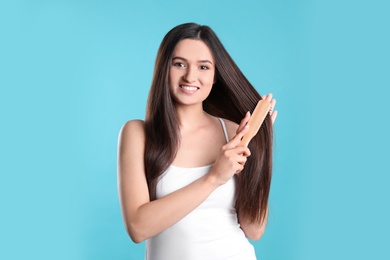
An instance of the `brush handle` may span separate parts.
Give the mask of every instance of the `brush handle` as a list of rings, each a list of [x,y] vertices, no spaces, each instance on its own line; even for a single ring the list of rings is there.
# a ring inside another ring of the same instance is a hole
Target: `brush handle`
[[[263,99],[258,102],[248,122],[249,127],[249,131],[244,135],[240,143],[241,146],[245,146],[247,147],[251,139],[256,135],[260,128],[265,118],[269,112],[270,108],[270,102],[267,100]]]

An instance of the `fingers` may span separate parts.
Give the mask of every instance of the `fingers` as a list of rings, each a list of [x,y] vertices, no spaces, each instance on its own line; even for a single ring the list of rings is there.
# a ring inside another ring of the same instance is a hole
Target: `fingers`
[[[238,164],[236,168],[237,169],[235,173],[237,174],[237,173],[241,172],[244,168],[244,166],[247,161],[247,157],[250,156],[250,150],[246,147],[241,147],[243,146],[235,148],[237,149],[234,151],[239,153],[236,155],[236,159]]]
[[[243,136],[247,133],[249,129],[249,125],[247,123],[242,129],[242,130],[237,133],[225,146],[226,149],[231,149],[236,147],[240,142]]]
[[[276,104],[276,100],[274,98],[270,103],[270,111],[271,113],[274,109]]]
[[[276,110],[271,113],[271,117],[272,125],[275,121],[278,113],[278,110],[277,112]]]
[[[239,146],[228,151],[229,154],[231,154],[231,158],[234,162],[232,168],[234,169],[233,172],[238,173],[242,171],[246,162],[247,162],[247,157],[250,156],[250,151],[247,147],[241,146]]]
[[[275,110],[274,109],[276,105],[276,100],[274,99],[272,99],[272,93],[267,94],[269,95],[263,95],[262,98],[269,101],[270,103],[270,108],[269,115],[271,116],[271,120],[273,124],[274,123],[276,119],[278,112]]]
[[[267,94],[269,95],[263,95],[262,98],[269,101],[270,102],[271,102],[273,94],[271,93]]]
[[[245,115],[243,119],[242,119],[238,128],[237,129],[236,134],[243,130],[243,129],[248,122],[251,116],[251,113],[248,111]]]
[[[229,149],[225,149],[223,152],[223,153],[226,158],[231,158],[232,160],[233,161],[238,163],[239,164],[244,165],[247,159],[251,154],[250,149],[244,146],[237,146],[237,147]]]
[[[274,96],[272,95],[274,94],[270,93],[267,95],[263,95],[262,98],[264,100],[266,100],[271,103],[272,106],[272,102],[275,101],[276,103],[276,100],[271,98]]]
[[[236,153],[245,158],[245,162],[246,161],[246,157],[249,157],[251,154],[250,150],[248,150],[250,149],[244,146],[238,146],[240,147],[236,147],[235,150]]]

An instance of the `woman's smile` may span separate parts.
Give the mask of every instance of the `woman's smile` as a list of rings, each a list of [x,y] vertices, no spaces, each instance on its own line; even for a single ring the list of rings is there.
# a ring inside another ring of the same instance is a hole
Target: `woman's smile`
[[[199,87],[188,85],[181,84],[183,85],[179,85],[179,86],[182,90],[184,93],[191,94],[195,93],[199,88]]]
[[[185,105],[201,105],[204,100],[206,99],[210,92],[214,83],[215,68],[213,55],[207,45],[202,40],[184,39],[177,44],[173,53],[171,65],[169,73],[169,83],[171,95],[176,104]]]

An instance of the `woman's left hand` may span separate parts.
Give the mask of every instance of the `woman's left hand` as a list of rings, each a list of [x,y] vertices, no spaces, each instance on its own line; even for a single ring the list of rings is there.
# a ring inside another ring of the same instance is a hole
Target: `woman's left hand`
[[[277,115],[277,110],[274,110],[276,104],[276,100],[274,99],[272,99],[272,93],[267,94],[269,95],[264,95],[263,94],[262,99],[268,100],[270,102],[271,106],[270,105],[270,110],[269,115],[270,113],[272,123],[274,123],[276,119]]]

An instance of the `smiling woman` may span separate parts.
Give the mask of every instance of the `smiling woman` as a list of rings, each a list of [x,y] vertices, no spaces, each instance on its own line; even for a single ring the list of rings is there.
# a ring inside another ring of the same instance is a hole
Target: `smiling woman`
[[[124,221],[128,232],[132,240],[138,244],[146,239],[146,260],[203,259],[256,259],[254,249],[247,239],[259,239],[262,235],[266,225],[268,213],[268,199],[272,168],[272,124],[277,115],[277,111],[271,111],[265,120],[260,130],[248,147],[240,146],[240,141],[249,128],[248,123],[250,116],[259,99],[267,99],[273,108],[276,101],[269,95],[261,97],[235,64],[215,34],[209,27],[191,23],[176,26],[165,36],[158,51],[153,80],[149,96],[145,122],[138,120],[129,121],[122,127],[119,137],[118,160],[118,172],[119,192]]]
[[[210,92],[214,81],[215,70],[213,57],[207,45],[201,40],[186,39],[179,42],[176,47],[173,54],[172,63],[169,74],[169,82],[172,98],[176,101],[176,105],[185,104],[187,105],[192,104],[198,104],[206,99]]]

